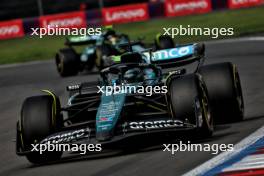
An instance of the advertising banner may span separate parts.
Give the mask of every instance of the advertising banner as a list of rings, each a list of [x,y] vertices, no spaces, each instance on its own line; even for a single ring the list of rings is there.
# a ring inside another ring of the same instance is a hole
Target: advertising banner
[[[212,11],[212,9],[211,0],[165,0],[165,15],[168,17],[177,16],[181,16],[185,15],[194,14],[207,13]]]
[[[262,0],[228,0],[228,7],[231,9],[243,8],[247,7],[260,5],[263,4],[264,1]]]
[[[6,21],[0,22],[0,40],[3,39],[8,39],[13,38],[22,37],[26,34],[24,34],[23,23],[21,19],[17,19],[17,20]]]
[[[85,12],[79,11],[81,12],[75,12],[67,13],[52,15],[42,16],[39,18],[40,26],[41,27],[47,27],[48,25],[52,27],[52,26],[54,27],[56,26],[66,28],[81,28],[86,27],[86,21]]]
[[[108,8],[104,8],[102,9],[103,23],[105,25],[117,23],[124,23],[136,21],[141,21],[148,20],[149,18],[148,5],[145,3],[141,3],[143,4],[137,4],[121,6],[114,7]]]

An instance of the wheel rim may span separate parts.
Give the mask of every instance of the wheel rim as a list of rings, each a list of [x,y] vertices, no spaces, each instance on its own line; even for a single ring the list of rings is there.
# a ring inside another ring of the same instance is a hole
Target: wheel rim
[[[60,71],[61,73],[62,67],[62,65],[60,61],[57,65],[59,73]]]
[[[211,112],[209,104],[209,101],[206,92],[204,88],[204,85],[200,84],[199,86],[200,88],[200,92],[201,98],[197,97],[195,101],[196,115],[197,118],[198,116],[198,124],[199,124],[201,128],[201,126],[205,125],[207,126],[209,131],[213,131],[213,120],[211,116]]]
[[[234,81],[236,100],[239,110],[241,114],[239,115],[243,115],[244,113],[244,104],[242,94],[242,90],[239,76],[238,72],[235,66],[234,69]]]
[[[213,120],[211,114],[211,109],[210,109],[208,97],[204,88],[204,85],[201,85],[202,97],[202,98],[203,114],[205,118],[207,125],[209,129],[209,130],[213,131]]]
[[[197,118],[198,122],[198,126],[201,127],[202,127],[204,119],[203,116],[203,112],[201,103],[199,99],[199,98],[198,96],[195,100],[195,114]]]

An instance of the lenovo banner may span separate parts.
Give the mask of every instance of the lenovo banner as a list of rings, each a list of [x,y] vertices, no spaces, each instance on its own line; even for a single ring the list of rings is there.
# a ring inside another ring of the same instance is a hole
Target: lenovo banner
[[[230,9],[234,9],[247,7],[260,5],[263,4],[264,1],[262,0],[228,0],[228,6]]]
[[[165,0],[165,14],[167,17],[176,16],[180,16],[192,14],[208,13],[208,12],[212,11],[211,0]]]
[[[6,21],[0,22],[0,40],[3,39],[8,39],[12,38],[23,37],[24,35],[23,23],[22,20],[19,19],[17,20]]]
[[[86,27],[86,20],[85,13],[83,12],[70,12],[72,13],[67,13],[52,15],[42,16],[39,18],[40,26],[41,27],[47,27],[48,25],[52,27],[52,26],[54,27],[56,26],[66,28],[79,28]]]
[[[106,25],[116,23],[124,23],[136,21],[142,21],[147,20],[149,19],[148,6],[146,3],[141,3],[143,4],[137,4],[121,6],[114,7],[108,8],[104,8],[102,9],[103,23]]]

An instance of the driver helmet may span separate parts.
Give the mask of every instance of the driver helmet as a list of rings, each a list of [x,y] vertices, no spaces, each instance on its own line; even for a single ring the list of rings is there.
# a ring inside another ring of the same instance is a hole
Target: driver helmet
[[[140,68],[134,68],[127,70],[124,74],[124,79],[127,83],[131,83],[142,82],[144,80],[144,76]]]
[[[110,29],[106,31],[105,34],[105,38],[111,42],[112,44],[116,44],[117,40],[117,35],[115,31],[111,29]]]

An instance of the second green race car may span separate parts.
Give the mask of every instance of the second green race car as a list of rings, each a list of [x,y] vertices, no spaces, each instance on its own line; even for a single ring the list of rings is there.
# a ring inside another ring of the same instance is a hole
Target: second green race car
[[[56,54],[55,58],[57,70],[62,77],[69,76],[73,76],[84,70],[92,70],[95,66],[99,70],[111,65],[111,61],[110,64],[108,57],[114,55],[119,55],[127,51],[129,49],[118,47],[121,45],[130,41],[128,35],[119,33],[111,29],[104,31],[101,35],[89,36],[75,37],[71,37],[67,38],[65,44],[67,47],[59,50]],[[170,37],[157,35],[154,42],[154,46],[152,46],[155,50],[169,48],[174,48],[174,42]],[[138,42],[137,46],[133,45],[133,50],[139,51],[145,49],[145,44],[142,42]],[[75,48],[75,47],[85,45],[85,48],[79,54]]]

